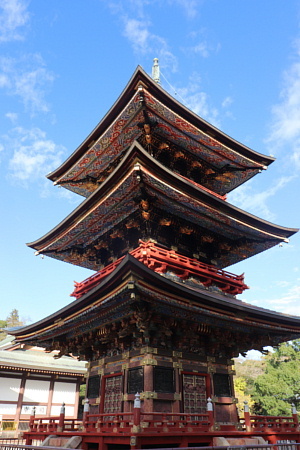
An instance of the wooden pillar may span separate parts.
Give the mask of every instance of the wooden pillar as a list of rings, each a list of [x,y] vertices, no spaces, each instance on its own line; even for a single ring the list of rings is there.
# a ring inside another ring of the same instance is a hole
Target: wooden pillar
[[[181,391],[180,374],[179,369],[174,369],[175,375],[175,399],[173,403],[173,412],[175,413],[179,413],[180,411],[180,403],[182,400],[183,393]],[[180,396],[181,393],[181,398]]]
[[[153,392],[154,385],[153,380],[154,375],[153,370],[153,366],[151,365],[145,365],[144,368],[144,391],[147,392]],[[144,398],[143,412],[145,413],[149,413],[153,412],[153,398]]]
[[[251,422],[248,403],[246,400],[244,403],[244,417],[246,429],[246,431],[251,431]]]
[[[210,397],[209,399],[208,397],[207,402],[207,408],[208,418],[210,426],[210,430],[213,430],[214,428],[214,423],[215,425],[214,418],[213,404]]]
[[[76,386],[76,391],[74,407],[74,413],[73,415],[76,420],[78,417],[79,400],[80,392],[80,379],[77,379]]]
[[[56,377],[56,375],[54,375],[51,377],[49,389],[48,401],[46,413],[46,416],[50,416],[51,414],[51,410],[53,397],[54,389],[54,385]]]
[[[60,432],[64,431],[64,427],[65,411],[65,405],[63,402],[61,409],[59,419],[59,421],[58,430],[56,431]]]
[[[27,373],[23,373],[20,385],[20,389],[18,399],[15,417],[16,427],[16,434],[18,431],[18,426],[20,419],[22,408],[23,401],[25,388],[27,376]]]

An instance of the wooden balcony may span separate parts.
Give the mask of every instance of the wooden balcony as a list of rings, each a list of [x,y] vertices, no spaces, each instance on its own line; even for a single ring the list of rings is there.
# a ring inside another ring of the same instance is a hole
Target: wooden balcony
[[[244,275],[236,275],[201,262],[196,259],[187,257],[180,254],[173,250],[169,250],[151,242],[142,242],[141,240],[139,247],[130,252],[130,254],[154,271],[163,274],[170,271],[180,279],[185,280],[192,278],[198,279],[205,289],[213,285],[219,288],[222,292],[233,295],[241,294],[248,287],[244,282]],[[77,298],[79,298],[96,286],[118,266],[124,257],[115,261],[85,280],[75,284],[75,289],[71,295]]]

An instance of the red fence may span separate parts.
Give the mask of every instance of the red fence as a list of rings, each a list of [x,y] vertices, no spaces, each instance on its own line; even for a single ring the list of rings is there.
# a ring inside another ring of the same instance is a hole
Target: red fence
[[[49,433],[66,431],[99,434],[116,433],[123,434],[131,432],[134,426],[136,432],[142,431],[147,431],[153,433],[184,433],[207,432],[212,430],[214,424],[212,413],[202,414],[170,413],[142,413],[138,410],[133,413],[103,414],[86,414],[82,422],[74,419],[65,419],[61,416],[55,417],[31,418],[30,425],[30,431],[41,433]],[[252,416],[248,413],[245,413],[245,418],[240,420],[241,431],[253,431],[256,433],[266,433],[270,432],[287,433],[299,431],[298,415],[293,415],[292,417],[278,416]],[[220,432],[222,430],[222,424],[218,424]],[[228,431],[228,424],[223,429]]]

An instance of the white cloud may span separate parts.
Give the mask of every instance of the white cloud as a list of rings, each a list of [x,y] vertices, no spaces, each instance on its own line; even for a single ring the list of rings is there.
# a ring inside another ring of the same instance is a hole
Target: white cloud
[[[16,113],[9,112],[5,114],[5,117],[9,119],[11,122],[15,124],[17,122],[18,118],[18,114]]]
[[[173,4],[177,4],[176,3],[184,9],[184,11],[188,18],[193,19],[197,14],[197,7],[199,7],[200,1],[198,0],[169,0],[169,3]]]
[[[26,9],[27,5],[24,1],[18,0],[0,0],[0,43],[9,41],[20,40],[23,38],[20,32],[20,28],[25,26],[29,19],[29,14]]]
[[[6,75],[2,73],[2,75],[0,72],[0,88],[2,88],[9,87],[10,85],[9,77]]]
[[[208,121],[215,126],[220,127],[219,118],[218,119],[219,114],[218,109],[210,105],[209,97],[206,92],[201,89],[201,79],[197,73],[193,73],[190,78],[188,84],[184,87],[176,90],[179,95],[181,101],[190,109],[198,115]]]
[[[15,79],[15,88],[14,88],[16,95],[18,95],[23,99],[25,106],[29,108],[34,111],[48,112],[49,109],[47,104],[44,99],[44,92],[43,87],[48,83],[53,81],[54,77],[46,69],[42,67],[37,68],[32,70],[24,73],[19,74]]]
[[[271,300],[266,300],[271,305],[275,305],[277,310],[280,309],[281,312],[285,314],[294,315],[300,316],[300,279],[296,280],[298,284],[291,286],[287,292],[279,298]]]
[[[169,69],[174,72],[177,70],[177,59],[170,50],[166,40],[162,37],[151,32],[150,30],[151,26],[151,22],[146,19],[129,18],[126,14],[122,16],[124,28],[124,34],[131,44],[134,51],[138,54],[152,54],[159,58],[161,66]]]
[[[296,168],[300,169],[300,40],[295,43],[296,53],[295,60],[291,66],[283,73],[283,87],[280,93],[280,100],[272,109],[272,121],[270,127],[270,131],[266,141],[271,153],[277,153],[285,147],[289,148],[287,156]]]
[[[230,203],[234,204],[242,209],[250,212],[255,215],[262,216],[267,220],[272,221],[274,220],[274,215],[270,211],[267,205],[267,200],[272,197],[281,189],[295,177],[291,176],[289,177],[284,177],[277,179],[275,184],[268,189],[264,191],[258,193],[253,191],[251,181],[242,185],[229,194],[229,199]]]
[[[128,40],[133,49],[136,54],[141,55],[151,54],[155,57],[159,58],[161,67],[167,68],[172,71],[175,72],[178,66],[177,59],[171,50],[166,39],[161,35],[156,34],[152,32],[151,28],[153,25],[151,20],[147,12],[147,6],[151,4],[153,6],[154,1],[144,0],[133,0],[126,2],[126,6],[123,2],[111,1],[107,4],[112,12],[120,20],[121,26],[121,31]],[[159,13],[160,0],[156,0],[157,6],[157,13]],[[186,7],[188,5],[182,5]]]
[[[7,57],[0,58],[0,87],[6,89],[7,93],[11,95],[15,95],[21,98],[25,106],[26,110],[33,114],[40,112],[49,112],[49,107],[45,99],[45,92],[48,87],[54,80],[54,75],[47,70],[42,59],[39,55],[27,55],[19,60]]]
[[[193,47],[191,47],[191,49],[194,53],[199,54],[203,57],[206,58],[209,56],[208,46],[206,42],[201,42],[199,43]]]
[[[124,20],[124,27],[125,25],[124,33],[125,37],[127,37],[132,44],[135,51],[143,53],[147,52],[150,35],[148,28],[150,26],[147,22],[135,19],[128,18]]]
[[[232,97],[228,96],[223,100],[222,105],[223,108],[228,108],[233,102],[233,101]]]
[[[47,139],[45,132],[38,128],[26,129],[19,127],[10,130],[8,135],[4,136],[2,145],[9,156],[8,169],[8,177],[13,180],[21,182],[24,186],[30,182],[42,179],[44,180],[45,174],[49,172],[60,165],[65,148],[56,144],[51,140]]]

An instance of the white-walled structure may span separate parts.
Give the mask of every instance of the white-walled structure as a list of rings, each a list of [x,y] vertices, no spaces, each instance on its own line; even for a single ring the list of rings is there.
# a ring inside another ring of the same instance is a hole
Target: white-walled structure
[[[17,423],[21,420],[28,420],[35,406],[35,415],[59,416],[61,404],[65,402],[65,413],[67,418],[77,418],[79,397],[79,387],[83,382],[86,371],[85,362],[79,361],[71,357],[54,358],[55,353],[46,353],[43,348],[29,346],[21,344],[14,344],[14,336],[9,336],[0,343],[0,422],[11,420]]]

